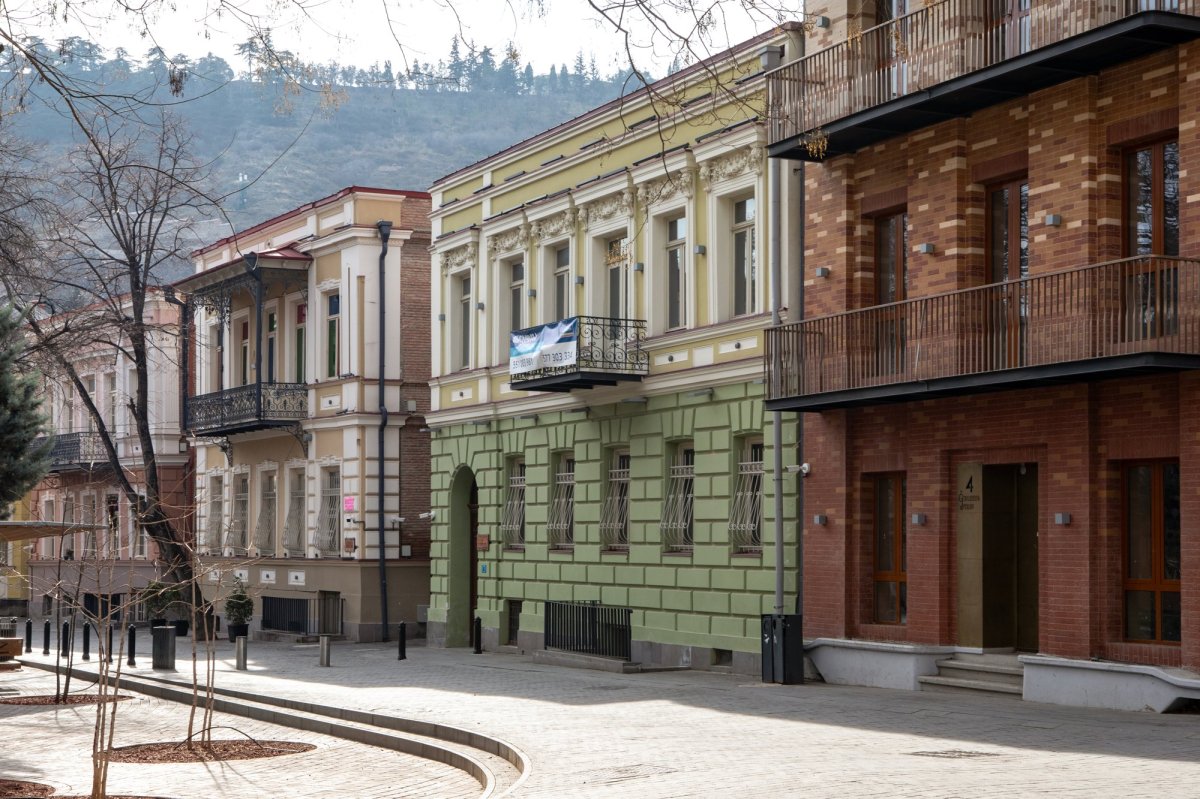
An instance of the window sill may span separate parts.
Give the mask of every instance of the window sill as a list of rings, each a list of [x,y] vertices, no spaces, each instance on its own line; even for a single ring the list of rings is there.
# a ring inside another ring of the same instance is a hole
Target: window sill
[[[763,553],[761,549],[740,549],[731,553],[731,558],[748,559],[761,559]]]
[[[601,556],[609,555],[612,556],[629,556],[629,550],[628,546],[614,546],[612,547],[605,547],[600,551]]]
[[[548,551],[550,555],[574,555],[574,544],[571,545],[552,545]]]
[[[507,552],[518,552],[523,553],[525,550],[525,544],[507,544],[502,547],[502,551]]]
[[[690,549],[671,549],[663,551],[662,555],[666,557],[691,558],[693,554],[693,550],[689,548]]]

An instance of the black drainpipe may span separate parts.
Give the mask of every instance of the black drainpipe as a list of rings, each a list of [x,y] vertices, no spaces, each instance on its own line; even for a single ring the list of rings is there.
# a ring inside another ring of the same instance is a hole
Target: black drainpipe
[[[386,296],[385,291],[385,262],[392,225],[391,221],[380,220],[376,224],[381,241],[381,248],[379,256],[379,293],[378,298],[379,320],[378,348],[379,354],[378,374],[379,416],[377,462],[377,482],[379,495],[377,501],[378,512],[379,570],[381,617],[381,641],[389,641],[387,577],[386,570],[384,488],[385,466],[385,430],[388,420],[385,389]]]

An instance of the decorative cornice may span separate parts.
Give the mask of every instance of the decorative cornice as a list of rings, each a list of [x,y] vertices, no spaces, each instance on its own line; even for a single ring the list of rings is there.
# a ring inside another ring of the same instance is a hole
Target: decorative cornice
[[[488,256],[492,258],[504,253],[522,249],[526,246],[530,240],[531,227],[527,222],[523,222],[519,225],[488,238]]]
[[[473,241],[458,247],[441,253],[442,271],[443,277],[456,270],[476,265],[478,256],[478,244]]]
[[[765,152],[762,146],[756,144],[736,149],[732,152],[704,162],[699,169],[699,175],[707,187],[724,180],[752,172],[755,176],[761,176]]]
[[[632,212],[634,196],[633,191],[627,188],[588,204],[582,211],[581,219],[584,225],[589,227],[617,216],[629,216]]]

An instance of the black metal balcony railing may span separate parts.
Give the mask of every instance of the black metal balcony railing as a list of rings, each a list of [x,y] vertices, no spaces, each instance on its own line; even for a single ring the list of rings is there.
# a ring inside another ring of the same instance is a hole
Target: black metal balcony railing
[[[304,384],[278,383],[256,383],[220,391],[188,397],[186,403],[187,429],[196,434],[203,435],[239,432],[287,424],[308,418],[308,387]]]
[[[1121,372],[1200,367],[1200,260],[1153,256],[1126,259],[800,321],[767,330],[765,355],[768,408],[814,410],[984,390],[1009,385],[1114,376]]]
[[[95,432],[58,433],[52,437],[50,464],[50,471],[64,471],[93,468],[99,465],[103,466],[108,464],[108,456],[99,433]],[[43,437],[35,440],[35,446],[39,447],[47,440]]]
[[[649,355],[642,345],[647,331],[645,320],[582,316],[572,317],[578,321],[573,363],[557,366],[549,366],[513,375],[510,382],[513,389],[553,391],[569,391],[576,388],[590,388],[597,385],[614,385],[620,381],[641,379],[649,371]],[[536,327],[512,332],[514,337],[536,331]]]
[[[943,0],[922,5],[912,12],[860,32],[850,30],[846,40],[820,50],[769,73],[767,82],[771,145],[806,136],[834,122],[907,97],[927,104],[908,109],[908,119],[890,118],[885,126],[872,115],[881,135],[896,135],[911,126],[923,126],[978,108],[1020,92],[1066,80],[1193,37],[1193,32],[1164,30],[1163,20],[1142,19],[1156,30],[1148,34],[1114,29],[1063,44],[1103,27],[1149,12],[1168,12],[1184,16],[1200,16],[1200,0],[1034,0],[1029,9],[1008,13],[1009,5],[983,0]],[[970,91],[939,97],[933,88],[1023,58],[1031,71],[996,77],[1008,83],[1005,87],[975,87],[974,97]],[[828,145],[837,145],[831,133]]]
[[[546,601],[545,607],[544,645],[548,649],[555,649],[627,660],[631,660],[632,640],[631,609],[607,606],[596,603]]]

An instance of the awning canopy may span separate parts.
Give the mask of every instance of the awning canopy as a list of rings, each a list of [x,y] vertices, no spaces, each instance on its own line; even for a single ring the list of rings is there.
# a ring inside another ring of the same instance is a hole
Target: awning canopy
[[[0,521],[0,542],[13,542],[38,539],[85,531],[93,531],[106,529],[105,525],[67,523],[65,522],[26,521]]]

